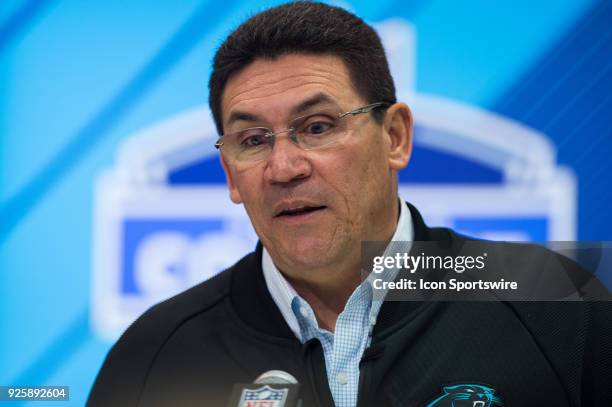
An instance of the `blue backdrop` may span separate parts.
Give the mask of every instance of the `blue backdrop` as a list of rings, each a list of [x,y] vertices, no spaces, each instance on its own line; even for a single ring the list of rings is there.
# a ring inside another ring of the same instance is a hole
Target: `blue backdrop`
[[[0,248],[0,385],[70,385],[72,405],[82,405],[110,344],[93,333],[90,321],[94,203],[94,182],[104,168],[111,167],[124,137],[159,120],[205,103],[211,58],[222,37],[248,14],[279,2],[265,1],[100,1],[0,1]],[[561,0],[467,1],[441,0],[356,0],[336,3],[350,8],[371,23],[398,16],[410,22],[417,34],[415,90],[501,113],[547,135],[556,149],[557,163],[571,167],[577,179],[577,237],[581,240],[612,240],[612,72],[612,2]]]

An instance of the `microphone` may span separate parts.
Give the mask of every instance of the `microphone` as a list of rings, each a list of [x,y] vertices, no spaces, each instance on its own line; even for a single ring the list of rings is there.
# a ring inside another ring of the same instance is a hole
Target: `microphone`
[[[253,383],[243,383],[235,384],[227,407],[301,407],[301,400],[298,400],[299,390],[299,384],[296,378],[287,372],[279,370],[271,370],[260,374]]]

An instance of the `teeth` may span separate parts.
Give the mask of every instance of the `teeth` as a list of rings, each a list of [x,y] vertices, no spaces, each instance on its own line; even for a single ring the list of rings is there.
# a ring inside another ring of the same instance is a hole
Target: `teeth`
[[[299,208],[294,208],[285,210],[284,212],[289,214],[293,214],[305,211],[308,208],[306,207],[297,207]]]
[[[300,206],[302,207],[299,207],[288,209],[283,210],[280,214],[281,215],[294,215],[306,212],[308,212],[316,210],[323,208],[321,207]]]

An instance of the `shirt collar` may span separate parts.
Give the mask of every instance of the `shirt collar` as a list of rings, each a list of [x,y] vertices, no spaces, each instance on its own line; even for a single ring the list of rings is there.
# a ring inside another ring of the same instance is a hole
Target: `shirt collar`
[[[262,269],[266,285],[274,301],[278,307],[289,327],[299,340],[303,339],[298,320],[292,309],[292,305],[294,298],[299,297],[296,291],[280,272],[275,265],[268,251],[264,246],[262,256]],[[385,251],[385,255],[391,255],[396,252],[409,252],[414,236],[414,229],[410,210],[405,202],[400,199],[400,214],[395,232],[390,241],[400,241],[405,243],[401,248],[396,245],[389,245]],[[383,300],[376,300],[372,302],[372,309],[370,313],[371,318],[376,318]],[[382,276],[385,280],[393,280],[398,270],[388,270],[386,275]],[[372,272],[364,282],[371,285],[374,278],[381,278],[381,275],[375,277]],[[377,290],[380,295],[381,290]]]
[[[279,271],[273,262],[271,257],[264,246],[262,256],[262,263],[263,275],[268,289],[274,301],[278,307],[285,320],[298,339],[302,338],[298,321],[292,310],[292,302],[294,298],[299,296],[295,290]]]

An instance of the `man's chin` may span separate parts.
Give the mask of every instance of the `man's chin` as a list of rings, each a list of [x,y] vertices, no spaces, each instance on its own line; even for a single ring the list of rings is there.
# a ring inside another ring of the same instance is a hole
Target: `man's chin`
[[[281,261],[293,269],[314,269],[324,267],[333,264],[334,260],[337,256],[338,252],[338,248],[331,242],[315,238],[309,239],[288,239],[282,242],[276,247],[281,250],[275,250],[279,255]]]

